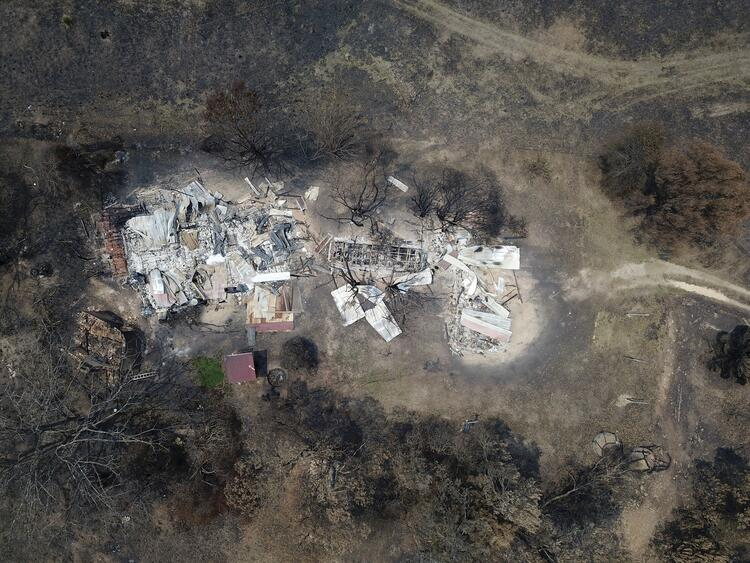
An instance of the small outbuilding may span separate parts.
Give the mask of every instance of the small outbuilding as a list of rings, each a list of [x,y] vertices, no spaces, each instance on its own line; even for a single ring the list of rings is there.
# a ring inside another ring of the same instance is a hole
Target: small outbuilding
[[[256,380],[256,373],[254,360],[252,351],[247,353],[233,354],[225,357],[223,365],[226,378],[229,383],[242,383]]]

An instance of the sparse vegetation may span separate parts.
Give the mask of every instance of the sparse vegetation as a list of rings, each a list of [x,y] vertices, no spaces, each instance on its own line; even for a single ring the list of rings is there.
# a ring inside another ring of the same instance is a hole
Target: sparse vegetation
[[[662,561],[673,563],[687,563],[695,561],[743,561],[750,555],[750,544],[748,532],[750,528],[750,470],[747,459],[731,448],[718,448],[713,461],[698,460],[692,471],[692,503],[674,512],[673,518],[660,529],[652,542]]]
[[[281,424],[271,427],[259,425],[258,435],[248,439],[247,453],[238,464],[235,477],[226,490],[228,504],[252,516],[264,505],[267,513],[287,509],[279,503],[289,489],[302,491],[294,514],[283,513],[282,518],[297,519],[311,556],[348,553],[358,542],[373,534],[383,520],[394,518],[407,523],[417,539],[416,551],[433,559],[484,560],[497,550],[509,547],[516,532],[535,533],[542,523],[538,503],[541,493],[527,469],[535,464],[535,450],[529,450],[499,421],[490,419],[468,433],[459,433],[456,425],[438,418],[401,411],[388,416],[375,401],[349,399],[324,389],[311,390],[299,381],[292,386],[286,400],[277,399],[273,407]]]
[[[548,182],[552,179],[552,171],[549,162],[540,153],[535,159],[527,161],[525,164],[525,169],[528,175],[534,178],[539,178]]]
[[[300,116],[301,127],[306,134],[302,142],[307,157],[313,161],[325,158],[340,160],[350,160],[360,155],[363,149],[364,123],[363,115],[356,109],[355,101],[345,95],[335,88],[312,94],[302,105]]]

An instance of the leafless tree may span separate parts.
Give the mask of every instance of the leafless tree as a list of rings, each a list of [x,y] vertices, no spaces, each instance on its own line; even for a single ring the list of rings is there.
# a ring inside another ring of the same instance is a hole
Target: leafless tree
[[[642,122],[630,126],[619,136],[607,144],[599,159],[600,167],[603,173],[602,184],[605,190],[612,195],[621,197],[642,192],[646,187],[648,183],[653,181],[653,175],[659,160],[661,152],[665,142],[665,132],[660,125],[648,122]]]
[[[281,129],[278,125],[282,114],[263,101],[257,92],[245,86],[244,82],[237,82],[229,89],[216,91],[208,97],[203,115],[205,133],[209,136],[206,145],[209,151],[219,153],[229,165],[249,169],[251,175],[260,172],[269,175],[284,171],[283,156],[288,147]]]
[[[438,181],[431,177],[423,178],[418,178],[414,175],[412,181],[414,188],[414,195],[411,196],[410,201],[412,211],[416,217],[423,219],[429,216],[434,210],[437,202],[436,200],[438,193]]]
[[[504,233],[520,236],[526,236],[526,225],[524,219],[509,214],[504,199],[504,192],[495,175],[485,169],[471,175],[451,168],[444,170],[436,186],[435,214],[445,228],[462,227],[481,239],[492,239]]]
[[[64,342],[50,334],[35,353],[26,355],[24,363],[19,363],[11,377],[3,382],[0,398],[0,483],[6,492],[12,491],[27,503],[46,505],[69,499],[71,504],[108,506],[117,487],[125,482],[127,454],[164,450],[173,436],[173,419],[165,402],[180,398],[179,387],[174,385],[176,372],[172,366],[165,365],[154,376],[138,379],[131,373],[122,373],[113,379],[96,372],[84,373],[75,370],[63,349]]]
[[[384,300],[388,308],[402,328],[407,324],[409,317],[424,310],[430,304],[440,300],[440,296],[434,293],[431,286],[419,286],[406,289],[402,289],[396,280],[404,276],[391,271],[388,275],[382,278],[384,285]],[[409,276],[407,276],[407,283]]]
[[[372,222],[374,214],[386,203],[389,192],[389,185],[386,183],[382,168],[380,152],[368,159],[337,179],[336,184],[333,189],[332,198],[335,202],[345,208],[348,214],[346,218],[337,217],[336,220],[351,221],[355,226],[363,227],[368,219]]]
[[[341,160],[349,160],[355,158],[362,150],[362,143],[364,120],[351,99],[345,96],[337,89],[333,88],[318,95],[304,103],[300,118],[300,123],[306,136],[303,147],[309,159],[313,161],[325,158],[331,158]]]
[[[475,213],[481,202],[475,195],[476,188],[467,174],[454,169],[445,169],[442,174],[436,188],[438,199],[435,206],[436,217],[444,224],[454,226],[461,226],[465,224],[471,215]]]
[[[576,471],[569,471],[568,478],[559,483],[542,501],[541,508],[547,508],[560,503],[568,503],[563,505],[566,509],[577,508],[583,505],[593,509],[600,500],[602,496],[608,496],[613,487],[620,484],[627,476],[633,473],[629,466],[628,459],[621,449],[613,449],[601,457],[591,466],[580,468]]]

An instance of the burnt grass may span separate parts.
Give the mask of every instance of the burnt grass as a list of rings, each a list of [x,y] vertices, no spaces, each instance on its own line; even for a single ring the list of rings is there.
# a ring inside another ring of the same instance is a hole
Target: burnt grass
[[[0,63],[4,79],[0,87],[0,135],[64,141],[93,123],[99,127],[96,138],[122,136],[127,149],[166,147],[199,149],[203,140],[197,118],[208,93],[241,80],[270,98],[292,102],[313,97],[323,83],[334,82],[363,108],[371,128],[409,138],[438,135],[450,143],[482,142],[500,135],[530,138],[532,145],[545,138],[567,136],[578,145],[590,145],[634,116],[651,115],[680,131],[726,145],[732,158],[747,158],[742,149],[748,114],[701,119],[679,104],[673,108],[660,98],[621,110],[600,112],[588,120],[572,119],[536,101],[528,86],[564,104],[573,103],[589,88],[586,80],[556,74],[530,61],[515,64],[499,56],[475,57],[471,52],[473,42],[442,30],[387,2],[264,0],[248,4],[237,0],[210,0],[199,7],[186,0],[127,5],[80,0],[72,4],[5,2],[0,7],[0,29],[6,45]],[[732,0],[708,7],[698,0],[627,3],[627,7],[592,0],[468,1],[449,0],[445,3],[465,14],[523,34],[543,30],[563,18],[578,26],[590,51],[623,58],[666,54],[703,45],[717,33],[746,32],[743,0]],[[736,99],[736,92],[711,98],[705,103]]]
[[[676,50],[694,48],[704,45],[705,41],[720,32],[741,33],[748,31],[747,2],[740,0],[710,3],[703,0],[667,0],[660,2],[639,0],[624,2],[599,2],[595,0],[503,0],[443,0],[457,10],[508,27],[515,27],[522,32],[551,27],[559,17],[582,23],[588,49],[593,52],[624,57],[636,57],[652,54],[665,55]]]

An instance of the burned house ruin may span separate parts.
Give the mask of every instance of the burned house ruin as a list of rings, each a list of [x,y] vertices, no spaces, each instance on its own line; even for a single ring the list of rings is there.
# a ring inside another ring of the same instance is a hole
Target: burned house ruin
[[[226,201],[219,192],[212,194],[196,179],[183,188],[145,191],[138,194],[139,202],[147,212],[127,219],[121,232],[130,284],[141,293],[147,311],[159,313],[205,303],[218,303],[233,298],[248,307],[248,324],[266,328],[272,325],[279,330],[291,330],[293,326],[293,310],[291,299],[295,292],[290,283],[290,260],[297,252],[305,252],[303,242],[307,236],[304,224],[298,220],[303,209],[296,200],[277,196],[273,189],[278,189],[284,185],[266,183],[254,188],[258,195],[246,197],[238,201]]]

